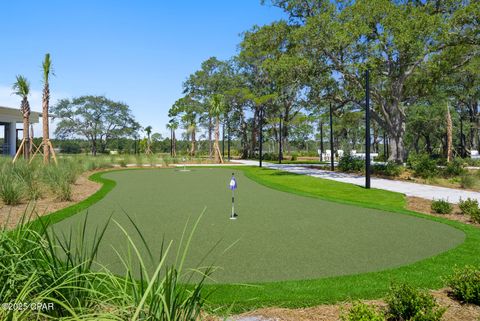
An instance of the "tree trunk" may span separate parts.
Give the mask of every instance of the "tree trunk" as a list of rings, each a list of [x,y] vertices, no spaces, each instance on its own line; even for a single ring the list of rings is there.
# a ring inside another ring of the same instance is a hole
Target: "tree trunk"
[[[30,107],[27,98],[23,98],[22,101],[23,124],[23,128],[24,142],[23,149],[24,159],[27,160],[30,158],[30,151],[31,147],[29,127],[30,127],[29,121],[30,115]]]
[[[450,110],[448,103],[447,104],[446,122],[447,128],[447,162],[450,162],[453,158],[453,151],[452,147],[453,137],[452,121],[451,117]]]
[[[220,152],[219,143],[219,139],[220,123],[219,116],[217,116],[215,120],[215,124],[214,137],[215,141],[214,142],[214,159],[215,163],[220,163],[220,155],[219,150]]]
[[[242,154],[241,158],[244,159],[248,158],[248,153],[249,149],[248,142],[247,123],[245,122],[243,112],[241,115],[241,140],[242,150]]]
[[[209,149],[209,157],[211,160],[212,156],[212,119],[213,118],[209,117],[208,130]]]
[[[175,130],[172,130],[172,143],[173,149],[172,148],[173,155],[171,156],[176,157],[176,143]]]
[[[191,143],[190,156],[194,157],[195,155],[195,145],[196,141],[195,134],[195,130],[193,127],[191,135]]]
[[[49,137],[49,104],[50,94],[48,81],[46,81],[44,87],[42,102],[42,114],[43,136],[43,143],[44,163],[46,164],[50,162],[50,158]]]
[[[251,143],[250,148],[250,157],[255,157],[255,149],[257,141],[257,126],[258,112],[258,108],[256,108],[254,114],[252,121]]]
[[[95,156],[97,155],[97,144],[96,139],[93,139],[92,142],[92,155]]]

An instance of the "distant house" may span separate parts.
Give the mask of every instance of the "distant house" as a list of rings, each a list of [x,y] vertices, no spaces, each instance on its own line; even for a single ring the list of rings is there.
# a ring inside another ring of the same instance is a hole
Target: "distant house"
[[[21,112],[18,108],[14,108],[4,107],[0,106],[0,155],[7,155],[14,156],[17,150],[18,132],[23,130],[21,129],[17,129],[17,123],[23,123],[23,117]],[[39,117],[41,117],[41,113],[32,111],[30,117],[30,123],[34,124],[39,122]],[[3,133],[3,140],[2,137],[2,131]]]

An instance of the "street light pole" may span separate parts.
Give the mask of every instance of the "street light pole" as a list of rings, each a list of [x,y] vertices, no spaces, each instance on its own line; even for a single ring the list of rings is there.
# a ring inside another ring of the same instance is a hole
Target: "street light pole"
[[[322,163],[323,159],[323,153],[324,149],[323,138],[323,121],[320,121],[320,160]]]
[[[260,113],[259,111],[260,121],[259,128],[260,132],[259,143],[259,167],[262,167],[263,149],[263,107],[260,107]]]
[[[280,112],[279,127],[279,154],[278,163],[281,164],[283,158],[282,145],[282,115]]]
[[[331,171],[334,171],[334,153],[333,134],[333,121],[332,116],[333,112],[332,107],[332,103],[330,102],[329,114],[330,130],[330,153]]]
[[[369,70],[367,69],[365,74],[366,90],[365,114],[365,169],[366,175],[365,188],[369,190],[371,185],[370,172],[370,161],[371,163],[370,154],[370,141],[371,137],[370,130],[370,106],[369,83]]]

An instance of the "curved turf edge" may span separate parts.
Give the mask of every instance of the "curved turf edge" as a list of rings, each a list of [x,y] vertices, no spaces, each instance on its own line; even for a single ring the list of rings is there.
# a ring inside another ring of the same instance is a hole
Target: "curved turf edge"
[[[44,216],[38,218],[30,223],[32,228],[40,228],[43,224],[48,225],[57,223],[82,211],[88,209],[88,208],[102,199],[116,186],[116,182],[112,180],[102,177],[102,175],[111,171],[112,170],[97,172],[89,176],[89,180],[102,184],[99,190],[87,198],[77,203]]]
[[[362,201],[345,200],[339,197],[327,196],[303,187],[319,179],[301,175],[293,174],[299,182],[294,186],[282,184],[281,177],[274,179],[261,175],[266,169],[239,166],[235,169],[244,171],[246,176],[258,183],[271,188],[304,196],[318,198],[340,203],[385,210],[401,214],[411,215],[447,224],[464,232],[466,236],[465,242],[453,249],[430,258],[402,267],[386,270],[361,274],[310,280],[249,284],[229,284],[207,285],[205,290],[212,291],[208,298],[209,304],[212,308],[222,308],[229,309],[233,302],[233,312],[239,312],[266,306],[303,307],[354,299],[371,299],[383,297],[392,282],[407,282],[414,286],[433,289],[444,287],[443,278],[450,274],[454,266],[473,265],[480,265],[480,229],[461,223],[410,211],[405,209],[405,201],[391,200],[391,206]],[[35,220],[30,224],[34,225],[46,222],[53,224],[76,214],[86,209],[106,196],[116,185],[115,181],[102,177],[109,170],[92,174],[88,179],[102,184],[101,188],[95,193],[83,201]],[[329,184],[352,187],[348,183],[328,182]]]

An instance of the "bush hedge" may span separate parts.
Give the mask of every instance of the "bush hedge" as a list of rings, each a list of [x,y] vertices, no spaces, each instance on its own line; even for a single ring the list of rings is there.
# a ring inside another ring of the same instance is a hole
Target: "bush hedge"
[[[432,211],[438,214],[449,214],[453,211],[453,207],[452,206],[448,201],[441,199],[437,200],[432,201],[431,207]]]
[[[447,282],[448,286],[452,288],[452,292],[455,298],[462,301],[466,303],[472,303],[480,306],[480,268],[476,268],[472,266],[467,266],[460,269],[455,269],[453,274],[448,278]]]
[[[401,284],[399,285],[392,285],[388,294],[385,300],[388,306],[387,316],[389,320],[401,321],[406,320],[439,321],[446,310],[440,307],[432,295],[426,291],[417,289],[407,284]]]

